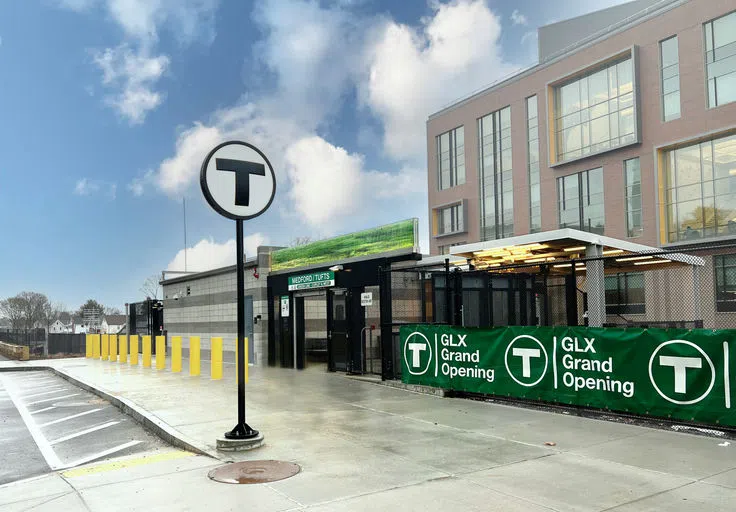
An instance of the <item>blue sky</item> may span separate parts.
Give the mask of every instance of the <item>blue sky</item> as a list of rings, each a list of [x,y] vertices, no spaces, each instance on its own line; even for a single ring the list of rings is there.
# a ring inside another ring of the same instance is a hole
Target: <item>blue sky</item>
[[[425,121],[429,114],[449,102],[536,61],[536,26],[623,2],[616,0],[570,0],[565,2],[492,0],[332,0],[2,0],[0,10],[0,299],[25,290],[39,291],[73,309],[91,296],[112,307],[139,300],[144,279],[165,269],[183,270],[182,198],[186,198],[190,271],[234,263],[234,224],[209,209],[199,190],[198,173],[204,155],[218,142],[236,137],[261,146],[274,165],[279,185],[275,202],[267,214],[245,224],[247,253],[260,243],[285,245],[298,236],[323,237],[419,216],[423,246],[427,250],[426,156]]]

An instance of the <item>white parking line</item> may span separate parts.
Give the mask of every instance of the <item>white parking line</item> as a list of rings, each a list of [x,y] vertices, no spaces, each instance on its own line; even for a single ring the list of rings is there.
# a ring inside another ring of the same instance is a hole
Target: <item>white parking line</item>
[[[0,379],[11,398],[16,408],[25,422],[26,426],[47,462],[52,470],[59,469],[62,465],[61,461],[32,419],[26,407],[16,396],[16,389],[13,381],[0,374]]]
[[[56,408],[56,406],[51,406],[42,409],[30,412],[31,416],[32,415],[48,411]]]
[[[34,398],[40,396],[58,393],[63,392],[68,390],[65,388],[59,387],[58,389],[50,391],[46,391],[41,393],[37,393],[29,395],[23,395],[22,397],[23,399]]]
[[[130,441],[130,442],[122,444],[104,451],[79,459],[70,463],[59,469],[62,469],[74,467],[81,465],[126,449],[141,443],[143,441]]]
[[[46,399],[36,401],[28,403],[27,405],[29,406],[47,402],[49,402],[63,399],[68,398],[79,395],[79,393],[72,393],[74,394],[63,395],[63,396]]]
[[[72,434],[63,437],[50,442],[51,445],[53,445],[70,440],[75,438],[113,426],[120,423],[120,421],[111,421],[104,424],[89,428],[85,430]]]
[[[46,427],[52,425],[64,422],[83,416],[97,412],[103,409],[99,408],[96,408],[91,410],[69,416],[58,419],[45,423],[39,425],[40,428]]]

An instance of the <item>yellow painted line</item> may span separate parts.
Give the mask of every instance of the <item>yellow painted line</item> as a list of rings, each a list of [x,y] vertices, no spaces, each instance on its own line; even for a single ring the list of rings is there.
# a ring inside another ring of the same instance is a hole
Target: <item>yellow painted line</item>
[[[150,464],[155,463],[173,460],[194,456],[194,453],[182,451],[170,451],[165,453],[106,463],[68,470],[61,473],[63,477],[71,478],[113,471]]]

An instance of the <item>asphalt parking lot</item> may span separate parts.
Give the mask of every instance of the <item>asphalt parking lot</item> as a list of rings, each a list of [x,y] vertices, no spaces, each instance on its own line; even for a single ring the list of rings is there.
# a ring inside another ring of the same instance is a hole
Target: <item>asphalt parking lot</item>
[[[52,471],[76,467],[90,462],[162,448],[164,443],[107,402],[48,372],[7,372],[0,375],[0,485]]]

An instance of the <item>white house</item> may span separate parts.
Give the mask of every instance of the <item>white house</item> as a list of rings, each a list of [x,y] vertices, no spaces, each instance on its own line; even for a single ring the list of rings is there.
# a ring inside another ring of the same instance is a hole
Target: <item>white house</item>
[[[126,315],[106,315],[102,321],[101,328],[101,333],[114,334],[118,334],[125,329],[126,325]]]
[[[49,326],[48,332],[52,334],[68,333],[72,333],[72,325],[67,325],[57,319],[56,321]]]

